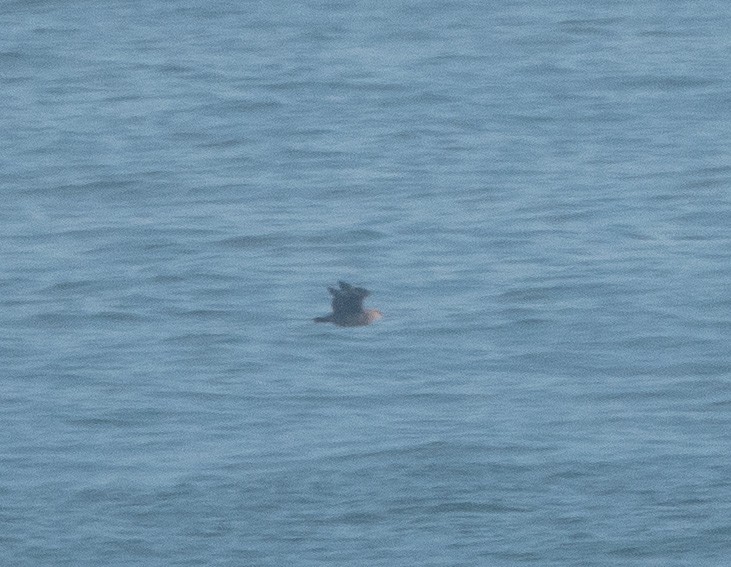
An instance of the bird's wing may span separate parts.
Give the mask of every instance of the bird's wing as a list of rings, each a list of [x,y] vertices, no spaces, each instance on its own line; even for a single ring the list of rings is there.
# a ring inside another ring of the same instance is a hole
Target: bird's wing
[[[328,289],[333,297],[332,302],[332,306],[333,312],[343,314],[358,313],[363,311],[363,299],[370,293],[363,288],[354,287],[342,281],[339,282],[340,289],[329,287]]]
[[[359,287],[354,287],[347,283],[343,281],[338,281],[341,290],[346,293],[358,296],[364,298],[370,295],[370,291],[366,290],[365,288]]]

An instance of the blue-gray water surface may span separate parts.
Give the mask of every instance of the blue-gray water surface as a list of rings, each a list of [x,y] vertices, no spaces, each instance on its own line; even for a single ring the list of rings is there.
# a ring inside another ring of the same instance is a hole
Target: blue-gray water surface
[[[731,551],[731,15],[727,2],[537,0],[345,2],[4,0],[0,5],[0,459],[0,564],[11,566],[617,566],[727,566]],[[327,287],[340,278],[373,290],[366,303],[385,312],[383,321],[360,329],[313,324],[330,309]]]

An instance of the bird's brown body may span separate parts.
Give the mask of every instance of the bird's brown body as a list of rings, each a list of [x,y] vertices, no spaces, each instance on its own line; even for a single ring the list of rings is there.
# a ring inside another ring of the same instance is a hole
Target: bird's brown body
[[[318,317],[314,319],[315,322],[332,323],[339,326],[350,327],[368,325],[384,317],[380,311],[373,309],[364,309],[362,304],[364,299],[371,293],[367,290],[359,287],[354,287],[342,281],[339,281],[339,288],[327,287],[332,296],[332,306],[333,312],[325,317]]]

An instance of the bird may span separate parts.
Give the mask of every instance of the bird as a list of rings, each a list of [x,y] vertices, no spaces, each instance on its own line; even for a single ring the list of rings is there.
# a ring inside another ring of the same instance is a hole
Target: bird
[[[332,313],[324,317],[318,317],[314,318],[314,322],[321,323],[333,323],[338,326],[348,327],[363,326],[368,325],[382,318],[383,314],[377,309],[363,309],[363,300],[370,295],[371,292],[361,287],[355,287],[343,281],[338,281],[339,288],[328,287],[328,290],[332,296]]]

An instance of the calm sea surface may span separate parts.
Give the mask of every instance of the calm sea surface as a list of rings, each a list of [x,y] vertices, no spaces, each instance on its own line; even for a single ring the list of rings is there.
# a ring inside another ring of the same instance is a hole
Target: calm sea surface
[[[0,566],[97,566],[723,566],[731,556],[731,14],[728,2],[521,0],[432,2],[3,0],[0,14]],[[367,328],[343,329],[311,322],[330,309],[326,287],[340,279],[369,288],[385,320]]]

